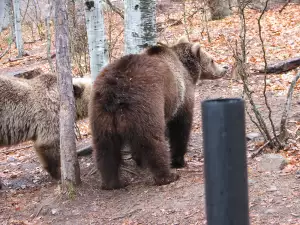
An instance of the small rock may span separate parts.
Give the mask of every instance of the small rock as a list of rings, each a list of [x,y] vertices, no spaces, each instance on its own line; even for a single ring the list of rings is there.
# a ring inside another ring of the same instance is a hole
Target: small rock
[[[282,155],[276,154],[266,154],[264,155],[263,155],[259,163],[260,168],[264,171],[277,171],[281,170],[287,165],[287,161]]]
[[[51,211],[52,215],[56,215],[58,211],[57,209],[52,209]]]
[[[272,186],[266,191],[271,192],[277,191],[277,190],[276,186]]]
[[[17,160],[16,158],[9,156],[7,159],[8,162],[13,162]]]
[[[39,183],[39,179],[33,179],[33,183],[35,184]]]
[[[276,213],[276,210],[271,208],[269,210],[268,208],[265,212],[265,214],[271,214]]]
[[[15,179],[13,178],[17,178],[17,174],[15,173],[14,173],[10,175],[10,178]]]
[[[246,135],[247,140],[251,140],[260,138],[263,136],[259,133],[253,132],[249,133]]]
[[[256,182],[256,181],[252,179],[248,179],[248,184],[255,184]]]
[[[26,189],[26,185],[21,185],[21,189],[24,189],[22,190]]]

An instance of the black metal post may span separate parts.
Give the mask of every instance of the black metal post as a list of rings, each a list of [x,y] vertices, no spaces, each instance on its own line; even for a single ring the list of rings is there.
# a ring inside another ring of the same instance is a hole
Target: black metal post
[[[249,225],[248,190],[247,165],[246,158],[245,118],[244,100],[237,98],[230,99],[217,99],[207,100],[202,102],[202,125],[203,133],[204,155],[205,182],[207,225]]]

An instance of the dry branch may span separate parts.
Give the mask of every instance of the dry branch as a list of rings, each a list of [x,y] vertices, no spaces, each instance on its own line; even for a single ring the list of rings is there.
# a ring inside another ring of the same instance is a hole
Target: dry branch
[[[93,146],[90,145],[86,146],[78,150],[77,151],[77,156],[83,156],[90,155],[92,152],[92,147]]]
[[[105,1],[110,8],[115,12],[123,19],[124,19],[124,12],[120,9],[112,4],[110,0],[105,0]]]
[[[294,88],[296,85],[297,81],[300,77],[300,73],[299,71],[297,75],[296,75],[291,83],[287,96],[287,101],[286,99],[285,107],[283,112],[282,117],[280,124],[280,133],[278,137],[281,142],[285,141],[287,137],[287,130],[286,126],[288,115],[290,109],[291,101],[293,93]]]
[[[295,57],[297,58],[294,58],[282,61],[272,65],[268,66],[267,67],[267,68],[262,69],[258,69],[257,72],[261,73],[265,73],[269,74],[274,73],[281,73],[289,71],[294,69],[300,66],[300,57]]]
[[[1,52],[0,59],[4,57],[9,51],[11,47],[11,44],[9,44],[5,51],[2,53]]]
[[[267,80],[266,82],[267,78],[266,72],[264,75],[264,87],[263,94],[265,102],[265,104],[268,110],[268,118],[270,122],[274,137],[275,141],[277,144],[277,146],[279,149],[283,147],[282,144],[277,137],[274,124],[272,118],[272,111],[269,104],[266,94]],[[258,19],[259,36],[263,53],[264,65],[264,72],[266,71],[268,66],[267,64],[266,53],[264,43],[262,36],[262,33],[261,20],[263,16],[266,11],[269,1],[270,0],[266,0],[264,8]],[[273,144],[269,138],[271,146],[273,146],[274,142]]]
[[[251,157],[252,158],[253,158],[260,154],[263,150],[270,142],[270,140],[265,143],[255,151],[256,152],[252,154]]]

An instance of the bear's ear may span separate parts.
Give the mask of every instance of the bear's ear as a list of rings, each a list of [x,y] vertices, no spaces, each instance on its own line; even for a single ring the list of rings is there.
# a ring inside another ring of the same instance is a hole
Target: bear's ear
[[[184,43],[189,43],[189,41],[187,37],[185,36],[183,36],[179,38],[177,42],[177,44]]]
[[[75,99],[81,98],[83,92],[83,88],[75,84],[73,84],[74,95]]]
[[[191,48],[191,50],[194,56],[199,57],[200,53],[200,44],[198,43],[194,43]]]

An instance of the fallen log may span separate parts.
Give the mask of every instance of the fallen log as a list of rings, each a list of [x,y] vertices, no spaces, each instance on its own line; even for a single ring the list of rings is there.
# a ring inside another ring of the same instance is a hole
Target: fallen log
[[[77,156],[86,156],[91,154],[92,152],[92,147],[93,146],[90,145],[86,146],[78,150],[77,151]]]
[[[0,75],[11,76],[17,77],[20,78],[31,79],[43,73],[42,69],[40,68],[34,68],[30,69],[26,68],[20,68],[20,69],[12,71],[8,71],[0,72]]]
[[[265,73],[269,74],[274,73],[281,73],[289,71],[294,69],[300,66],[300,57],[295,57],[297,58],[294,58],[279,62],[275,64],[269,65],[266,70],[265,72],[265,69],[256,69],[257,72],[261,73]]]

